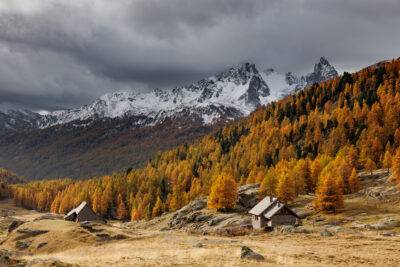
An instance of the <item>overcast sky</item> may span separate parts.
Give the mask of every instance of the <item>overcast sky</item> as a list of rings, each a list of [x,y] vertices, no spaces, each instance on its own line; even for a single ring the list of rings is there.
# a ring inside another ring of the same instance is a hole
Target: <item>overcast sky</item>
[[[147,90],[155,87],[168,88],[197,80],[241,62],[252,61],[261,69],[273,67],[282,72],[292,71],[298,73],[308,73],[321,56],[325,56],[340,72],[344,70],[352,71],[384,59],[400,57],[400,0],[394,0],[238,0],[75,0],[0,0],[0,107],[21,107],[36,110],[50,110],[74,107],[89,103],[105,93],[126,89]]]

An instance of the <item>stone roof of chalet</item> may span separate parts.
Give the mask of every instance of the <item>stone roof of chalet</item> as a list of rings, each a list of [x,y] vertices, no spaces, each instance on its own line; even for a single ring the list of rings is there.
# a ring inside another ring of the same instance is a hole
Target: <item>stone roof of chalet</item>
[[[74,209],[73,209],[69,212],[68,213],[66,216],[69,216],[75,213],[78,214],[79,214],[82,209],[87,205],[87,202],[83,201],[79,206]]]
[[[267,209],[276,201],[277,201],[277,198],[273,197],[272,198],[272,202],[270,196],[267,196],[262,200],[248,212],[251,213],[251,214],[259,216],[260,215]]]
[[[267,196],[249,211],[251,214],[259,216],[260,216],[262,213],[265,218],[270,219],[278,212],[283,208],[285,208],[291,213],[298,218],[299,218],[297,214],[284,204],[280,202],[277,198],[272,197],[272,202],[270,196]]]

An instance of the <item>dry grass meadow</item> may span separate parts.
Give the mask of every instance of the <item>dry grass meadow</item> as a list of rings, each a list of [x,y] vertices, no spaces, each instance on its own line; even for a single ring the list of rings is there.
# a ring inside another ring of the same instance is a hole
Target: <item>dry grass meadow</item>
[[[400,196],[379,200],[358,194],[346,197],[345,208],[336,213],[326,214],[318,213],[311,215],[309,219],[303,221],[302,229],[308,229],[310,233],[282,233],[278,231],[231,237],[211,235],[203,235],[199,233],[186,233],[179,230],[159,231],[166,226],[172,214],[150,220],[123,224],[112,220],[106,224],[93,224],[92,232],[82,228],[79,224],[58,219],[34,220],[44,214],[17,207],[9,201],[0,202],[0,236],[1,242],[0,249],[13,252],[14,257],[28,261],[36,258],[45,259],[54,258],[66,263],[81,266],[278,266],[400,266],[400,225],[390,229],[396,236],[383,236],[388,230],[378,230],[370,228],[354,228],[354,223],[371,225],[388,217],[400,222]],[[19,219],[27,222],[17,229],[48,230],[49,232],[32,237],[24,235],[15,230],[9,234],[5,230],[13,219]],[[264,256],[265,260],[261,262],[240,259],[241,246],[248,246],[254,251]],[[296,201],[297,205],[304,206],[315,198],[311,196],[304,196]],[[320,236],[320,232],[329,226],[333,236],[329,237]],[[18,241],[30,242],[28,247],[23,249],[15,247]],[[124,235],[125,239],[101,239],[98,234],[111,237]],[[383,184],[365,184],[371,181],[366,180],[363,188],[377,188]],[[198,241],[202,243],[203,247],[193,247]],[[32,266],[55,266],[53,265],[28,265]],[[390,189],[391,184],[383,185]],[[38,248],[41,243],[48,244]],[[322,215],[324,220],[318,220]]]

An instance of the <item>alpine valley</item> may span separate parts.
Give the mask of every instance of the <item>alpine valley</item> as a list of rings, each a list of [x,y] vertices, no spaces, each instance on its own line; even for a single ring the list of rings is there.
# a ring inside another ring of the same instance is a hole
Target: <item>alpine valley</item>
[[[297,76],[290,72],[281,74],[272,69],[260,71],[252,63],[244,63],[187,86],[180,86],[173,89],[154,89],[153,91],[139,94],[132,91],[113,92],[100,97],[91,104],[75,109],[55,111],[45,115],[25,110],[11,110],[0,114],[0,165],[29,179],[55,178],[60,177],[84,178],[102,175],[131,166],[136,167],[141,166],[159,151],[163,151],[201,137],[218,129],[223,126],[248,115],[258,107],[277,100],[310,86],[338,76],[337,72],[323,56],[309,75]]]

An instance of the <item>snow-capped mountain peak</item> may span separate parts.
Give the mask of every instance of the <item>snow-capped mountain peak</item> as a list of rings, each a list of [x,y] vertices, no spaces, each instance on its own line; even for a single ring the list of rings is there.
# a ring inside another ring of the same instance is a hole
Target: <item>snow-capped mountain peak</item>
[[[4,128],[14,130],[27,125],[36,128],[46,128],[51,126],[72,123],[72,126],[86,126],[98,120],[104,119],[127,118],[132,127],[147,127],[169,120],[177,121],[181,120],[200,121],[204,124],[212,123],[218,120],[222,121],[234,119],[247,115],[257,107],[279,99],[285,96],[296,92],[315,83],[319,83],[327,79],[337,77],[337,72],[323,56],[314,67],[314,71],[306,76],[297,76],[291,72],[281,74],[271,68],[261,72],[251,63],[243,63],[186,86],[179,86],[170,90],[157,88],[150,92],[140,93],[133,91],[124,91],[114,92],[101,96],[92,103],[75,109],[55,111],[45,115],[25,111],[12,112],[8,114],[0,113],[0,125],[4,124]]]
[[[226,110],[230,110],[234,117],[247,115],[258,106],[266,103],[265,99],[269,96],[270,92],[268,86],[262,78],[254,64],[248,63],[244,63],[237,66],[230,68],[211,77],[199,81],[187,86],[177,87],[171,90],[155,89],[150,92],[138,94],[132,91],[113,92],[102,96],[89,105],[83,106],[77,109],[58,111],[53,112],[48,115],[42,117],[38,122],[39,128],[44,128],[55,125],[76,121],[83,121],[90,120],[94,118],[113,118],[129,116],[130,117],[145,118],[145,122],[141,121],[137,126],[149,126],[163,121],[167,118],[176,118],[177,114],[196,114],[202,117],[204,123],[210,123],[216,119],[220,118]]]
[[[329,79],[334,78],[338,76],[338,74],[334,67],[330,64],[326,58],[321,57],[318,63],[314,64],[314,71],[304,76],[298,76],[292,73],[293,72],[288,72],[284,75],[277,72],[271,68],[263,71],[263,78],[270,87],[271,89],[271,98],[275,100],[282,98],[283,96],[295,93],[316,83],[320,83]]]

